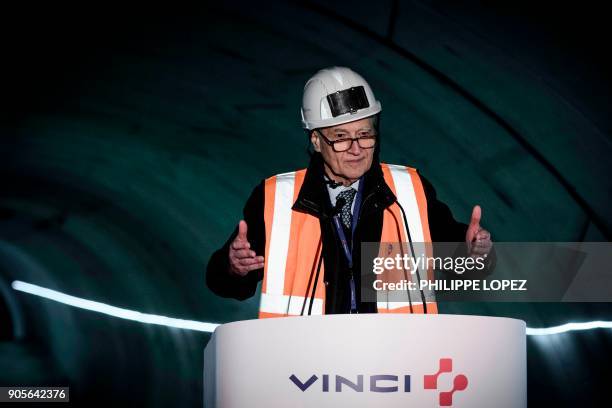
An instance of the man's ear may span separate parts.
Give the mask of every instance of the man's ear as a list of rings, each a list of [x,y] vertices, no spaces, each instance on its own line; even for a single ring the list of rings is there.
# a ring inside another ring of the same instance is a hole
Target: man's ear
[[[321,152],[320,141],[316,131],[312,131],[310,135],[310,139],[314,149],[317,152]]]

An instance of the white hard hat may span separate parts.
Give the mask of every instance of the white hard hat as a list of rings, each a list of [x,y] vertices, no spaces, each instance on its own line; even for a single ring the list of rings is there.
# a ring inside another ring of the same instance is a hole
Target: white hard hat
[[[381,112],[381,103],[377,101],[368,83],[358,74],[346,67],[331,67],[319,71],[311,78],[307,82],[304,89],[301,113],[303,128],[307,130],[337,125],[365,118]]]

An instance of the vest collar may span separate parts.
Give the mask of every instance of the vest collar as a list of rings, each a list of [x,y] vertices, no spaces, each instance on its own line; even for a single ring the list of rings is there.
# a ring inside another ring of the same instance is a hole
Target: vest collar
[[[304,181],[298,195],[297,199],[292,207],[293,210],[307,213],[320,218],[326,218],[330,216],[332,209],[325,183],[324,182],[324,165],[322,157],[319,153],[314,153],[311,158],[310,162],[305,175]],[[375,159],[371,167],[365,174],[363,179],[364,185],[362,208],[362,214],[366,214],[372,210],[381,207],[382,209],[386,208],[395,202],[396,198],[384,179],[380,163]]]

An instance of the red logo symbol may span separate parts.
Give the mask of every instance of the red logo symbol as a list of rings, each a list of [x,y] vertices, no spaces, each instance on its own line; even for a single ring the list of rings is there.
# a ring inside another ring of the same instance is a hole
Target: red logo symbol
[[[439,402],[440,406],[452,406],[453,393],[456,391],[462,391],[466,389],[468,384],[468,378],[463,374],[458,374],[453,381],[453,388],[448,391],[441,391],[439,394]],[[434,375],[424,375],[424,389],[437,389],[437,384],[438,376],[443,373],[448,373],[452,372],[452,358],[441,358],[439,361],[439,369]]]

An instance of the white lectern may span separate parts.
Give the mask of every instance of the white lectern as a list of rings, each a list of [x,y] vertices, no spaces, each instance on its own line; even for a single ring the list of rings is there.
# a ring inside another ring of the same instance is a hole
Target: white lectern
[[[228,323],[217,328],[205,349],[204,362],[204,402],[206,407],[470,407],[526,407],[526,327],[523,321],[509,318],[451,315],[364,314],[277,318]]]

